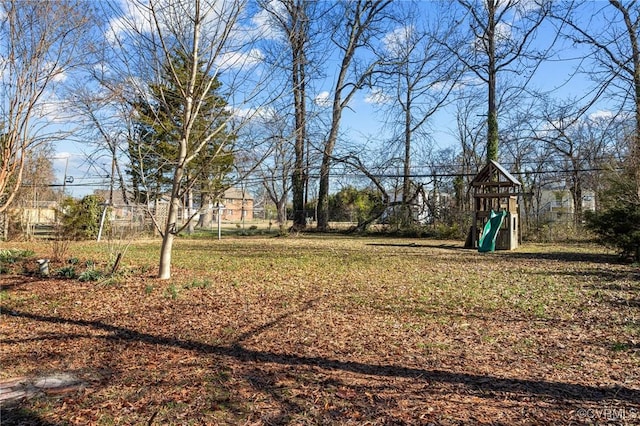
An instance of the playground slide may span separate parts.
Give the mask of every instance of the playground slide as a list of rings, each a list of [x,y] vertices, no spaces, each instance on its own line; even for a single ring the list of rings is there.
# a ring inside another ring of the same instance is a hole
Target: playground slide
[[[484,252],[495,251],[495,245],[497,234],[507,213],[506,211],[502,211],[498,213],[496,213],[491,209],[489,220],[486,224],[480,237],[478,248],[478,252]]]

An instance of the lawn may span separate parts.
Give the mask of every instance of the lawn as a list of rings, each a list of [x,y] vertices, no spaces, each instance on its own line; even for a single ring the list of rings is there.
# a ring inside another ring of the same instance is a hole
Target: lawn
[[[56,373],[69,373],[79,381],[72,389],[37,393],[16,403],[4,404],[2,424],[85,425],[184,425],[324,425],[597,424],[640,424],[640,271],[636,265],[618,264],[616,257],[597,246],[525,245],[516,251],[482,254],[461,248],[461,242],[445,241],[304,236],[287,238],[231,238],[220,241],[180,239],[175,243],[172,280],[155,280],[159,241],[140,241],[127,246],[113,242],[71,244],[66,255],[72,262],[51,265],[52,277],[38,277],[35,259],[50,256],[52,246],[3,243],[2,248],[29,248],[35,252],[28,260],[5,266],[1,275],[0,381],[20,377],[33,379]],[[76,276],[88,267],[103,271],[118,252],[124,253],[118,275],[87,282],[58,275]]]

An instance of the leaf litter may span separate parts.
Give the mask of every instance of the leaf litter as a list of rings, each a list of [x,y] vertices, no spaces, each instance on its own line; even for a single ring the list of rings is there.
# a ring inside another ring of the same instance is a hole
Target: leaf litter
[[[614,257],[593,246],[525,246],[515,252],[484,255],[439,242],[309,237],[293,239],[242,239],[217,242],[180,239],[175,250],[173,279],[159,282],[140,268],[153,262],[157,247],[151,244],[132,245],[127,274],[123,279],[97,283],[21,274],[2,274],[0,379],[71,373],[85,385],[59,395],[35,395],[3,408],[3,418],[26,424],[202,424],[223,425],[328,424],[415,425],[640,423],[640,288],[638,267],[617,263]],[[95,244],[79,244],[73,248],[81,258],[100,255]]]

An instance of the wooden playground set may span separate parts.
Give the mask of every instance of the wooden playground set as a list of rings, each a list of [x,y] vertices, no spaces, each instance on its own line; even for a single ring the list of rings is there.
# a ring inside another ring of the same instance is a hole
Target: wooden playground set
[[[518,195],[521,184],[515,177],[496,161],[491,160],[474,178],[471,183],[473,194],[473,220],[465,244],[465,248],[476,248],[481,252],[491,252],[497,250],[512,250],[517,248],[520,243],[520,231],[518,209]]]

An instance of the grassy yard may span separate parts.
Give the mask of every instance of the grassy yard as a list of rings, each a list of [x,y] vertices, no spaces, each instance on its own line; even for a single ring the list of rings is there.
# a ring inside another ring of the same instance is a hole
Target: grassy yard
[[[114,243],[76,243],[67,249],[68,262],[51,265],[52,278],[37,277],[36,258],[50,256],[51,246],[4,244],[1,248],[28,248],[36,252],[26,262],[7,265],[1,275],[0,380],[70,372],[83,384],[69,393],[42,393],[2,408],[2,424],[86,425],[183,425],[315,425],[604,424],[640,424],[640,271],[636,265],[618,264],[616,257],[595,246],[526,245],[513,252],[482,254],[461,248],[461,242],[304,236],[295,238],[244,238],[176,241],[171,281],[155,280],[159,241],[137,242],[128,247]],[[117,252],[125,252],[118,275],[89,282],[58,275],[77,276],[88,267],[104,270]]]

